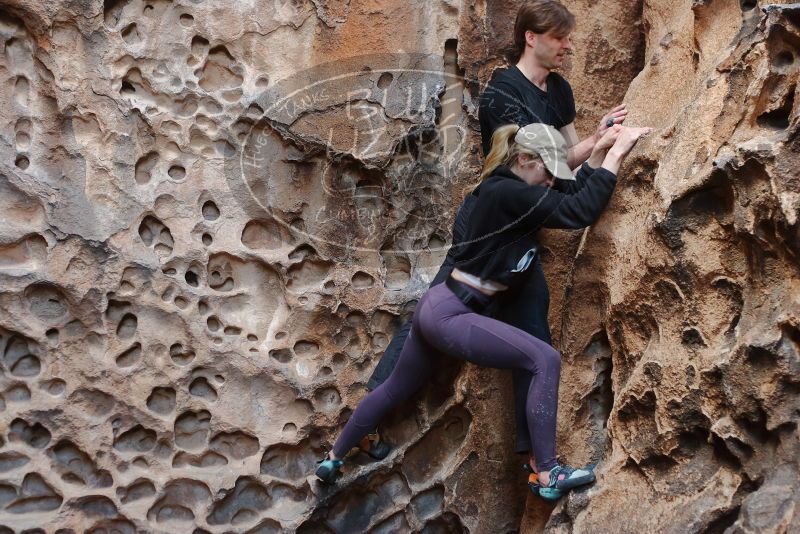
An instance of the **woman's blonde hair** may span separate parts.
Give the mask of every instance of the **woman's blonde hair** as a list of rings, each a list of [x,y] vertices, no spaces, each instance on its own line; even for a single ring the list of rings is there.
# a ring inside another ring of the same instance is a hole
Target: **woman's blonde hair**
[[[493,132],[490,152],[486,157],[482,172],[480,176],[480,181],[482,181],[490,175],[495,169],[501,165],[509,165],[521,154],[525,154],[535,159],[540,159],[539,154],[515,142],[514,138],[521,127],[515,124],[509,124],[500,127]]]

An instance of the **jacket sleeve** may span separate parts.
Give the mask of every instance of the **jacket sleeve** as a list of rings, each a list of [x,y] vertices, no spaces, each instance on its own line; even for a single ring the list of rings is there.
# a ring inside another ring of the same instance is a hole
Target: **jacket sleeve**
[[[432,287],[444,282],[450,275],[455,265],[455,258],[464,246],[458,246],[467,238],[467,233],[469,217],[474,207],[476,199],[473,195],[467,195],[465,199],[458,209],[452,232],[452,245],[448,251],[444,261],[430,285]]]
[[[589,166],[585,161],[579,168],[574,180],[555,180],[555,187],[559,192],[567,194],[574,194],[583,188],[595,170],[595,169]]]
[[[534,229],[543,228],[566,229],[580,229],[594,224],[601,215],[612,195],[616,182],[616,175],[605,169],[599,168],[587,179],[585,185],[575,193],[567,194],[542,186],[530,186],[523,183],[506,181],[503,185],[502,202],[504,208],[510,209],[521,218],[521,223]]]

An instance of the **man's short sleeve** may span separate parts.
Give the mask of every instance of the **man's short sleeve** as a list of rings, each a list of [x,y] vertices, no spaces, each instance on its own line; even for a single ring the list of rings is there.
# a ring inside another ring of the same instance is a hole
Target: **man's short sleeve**
[[[524,106],[513,87],[505,83],[489,84],[481,96],[479,111],[479,117],[484,155],[488,154],[491,147],[491,138],[493,133],[502,126],[510,124],[524,125],[528,123]]]
[[[576,118],[576,106],[573,91],[569,82],[562,77],[558,75],[559,85],[559,94],[560,108],[559,113],[565,122],[564,127],[574,122]]]

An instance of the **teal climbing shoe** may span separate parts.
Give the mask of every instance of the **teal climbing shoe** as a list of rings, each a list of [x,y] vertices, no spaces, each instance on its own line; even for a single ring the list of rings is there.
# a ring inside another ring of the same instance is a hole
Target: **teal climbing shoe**
[[[547,486],[541,486],[540,491],[540,495],[548,500],[556,498],[556,494],[553,490],[557,490],[563,493],[576,487],[592,483],[597,479],[593,470],[589,468],[575,468],[564,465],[557,465],[549,472],[549,482]]]
[[[326,455],[325,457],[317,462],[318,466],[316,470],[315,474],[320,481],[326,484],[335,484],[336,480],[340,475],[340,470],[344,462],[341,460],[332,460]]]
[[[365,453],[375,460],[382,460],[387,457],[391,450],[391,446],[386,441],[382,440],[379,434],[375,432],[364,437],[359,444],[359,450]]]
[[[546,501],[550,502],[554,502],[558,500],[563,496],[564,492],[556,488],[538,486],[538,495]]]

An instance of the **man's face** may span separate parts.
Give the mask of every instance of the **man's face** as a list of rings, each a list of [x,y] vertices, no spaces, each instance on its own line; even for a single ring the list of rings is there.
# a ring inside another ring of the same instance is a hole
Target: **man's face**
[[[550,70],[556,69],[562,67],[567,54],[573,49],[569,33],[558,36],[554,30],[551,30],[543,34],[536,34],[529,31],[526,36],[528,43],[533,49],[534,56],[539,64],[543,67]]]

